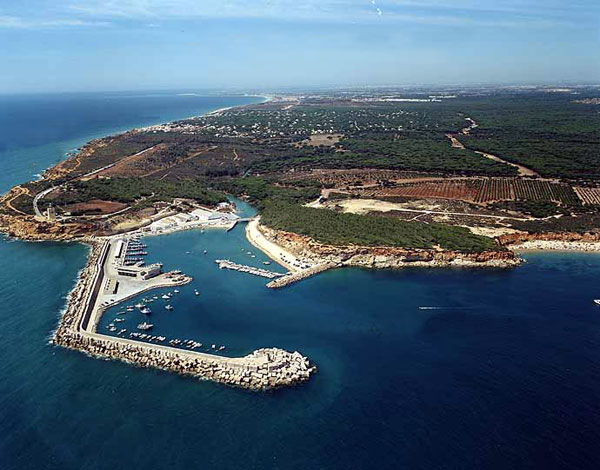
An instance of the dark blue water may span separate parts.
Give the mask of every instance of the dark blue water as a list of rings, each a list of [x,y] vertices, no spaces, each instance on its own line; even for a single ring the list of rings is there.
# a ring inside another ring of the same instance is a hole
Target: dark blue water
[[[171,301],[176,309],[169,313],[157,302],[151,317],[157,333],[225,345],[229,354],[243,354],[258,347],[277,346],[302,352],[316,362],[320,370],[306,386],[267,393],[254,393],[113,362],[100,361],[46,344],[77,272],[85,263],[86,248],[75,244],[37,244],[3,241],[0,245],[0,340],[0,467],[10,469],[81,469],[147,468],[362,469],[366,468],[449,469],[596,469],[600,450],[600,311],[590,300],[599,296],[600,255],[588,254],[530,254],[526,265],[512,270],[410,269],[396,272],[349,269],[328,272],[277,292],[263,288],[265,279],[216,268],[213,261],[221,256],[262,266],[263,257],[245,241],[241,225],[230,233],[213,230],[185,232],[146,239],[151,258],[194,275],[195,280]]]

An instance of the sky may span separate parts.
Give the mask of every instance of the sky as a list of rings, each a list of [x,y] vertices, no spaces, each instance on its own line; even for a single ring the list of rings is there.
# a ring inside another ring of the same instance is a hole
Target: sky
[[[513,84],[600,83],[600,0],[183,0],[0,0],[0,93],[181,89],[238,89],[265,90],[292,87],[344,87],[396,85]]]

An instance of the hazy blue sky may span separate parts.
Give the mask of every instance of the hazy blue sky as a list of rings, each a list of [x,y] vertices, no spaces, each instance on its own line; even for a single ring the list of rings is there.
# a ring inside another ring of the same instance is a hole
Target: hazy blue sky
[[[114,0],[0,0],[0,93],[27,91],[129,90],[133,89],[227,87],[277,87],[281,86],[473,83],[520,83],[569,81],[600,82],[600,0],[406,0]]]

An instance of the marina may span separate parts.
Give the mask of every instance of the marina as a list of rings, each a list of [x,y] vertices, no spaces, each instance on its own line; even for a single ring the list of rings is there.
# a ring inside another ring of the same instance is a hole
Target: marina
[[[293,353],[276,348],[262,348],[244,356],[231,358],[216,354],[225,350],[225,346],[214,343],[203,352],[197,351],[203,344],[195,340],[183,340],[176,338],[168,340],[168,345],[160,345],[167,339],[166,335],[149,335],[146,331],[155,328],[155,322],[143,321],[135,326],[139,333],[131,332],[128,339],[123,337],[128,328],[117,328],[115,321],[108,323],[106,329],[115,336],[108,336],[98,331],[98,325],[105,311],[123,302],[153,289],[185,285],[193,280],[176,269],[163,274],[161,263],[143,264],[125,268],[123,261],[132,241],[134,250],[140,242],[139,238],[125,239],[116,237],[93,242],[88,265],[71,295],[67,309],[54,336],[53,342],[68,348],[81,350],[93,356],[123,360],[146,367],[154,367],[244,388],[257,389],[267,389],[293,385],[308,380],[317,368],[298,352]],[[126,307],[123,320],[136,311],[145,316],[155,315],[146,304],[159,299],[158,295],[146,296],[140,301]],[[179,294],[180,290],[176,288],[160,296],[167,302]],[[175,309],[170,303],[164,307],[169,311]],[[110,289],[99,289],[107,285],[116,286]],[[259,268],[246,267],[251,270],[266,271]],[[121,309],[115,315],[123,314]]]

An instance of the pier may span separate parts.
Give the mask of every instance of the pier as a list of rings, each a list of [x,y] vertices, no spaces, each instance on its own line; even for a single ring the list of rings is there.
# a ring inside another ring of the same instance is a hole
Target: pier
[[[274,279],[285,275],[283,274],[256,267],[238,264],[233,262],[229,260],[215,260],[215,263],[217,263],[220,269],[228,269],[246,273],[267,278],[270,279]]]

